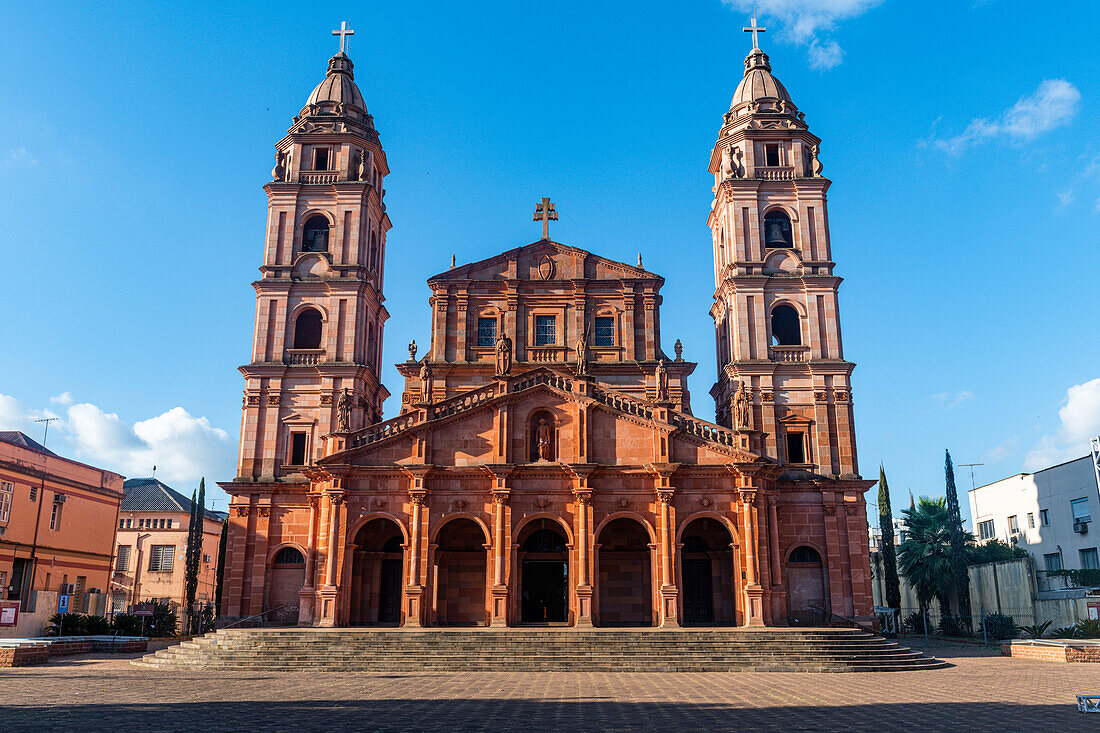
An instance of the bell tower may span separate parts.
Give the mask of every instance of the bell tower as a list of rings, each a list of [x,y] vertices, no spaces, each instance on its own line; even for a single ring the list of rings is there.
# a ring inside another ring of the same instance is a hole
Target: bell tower
[[[391,225],[383,202],[387,160],[355,79],[352,61],[345,52],[346,37],[353,31],[340,29],[340,52],[329,60],[327,72],[276,147],[276,162],[267,185],[268,215],[261,276],[255,283],[257,305],[251,361],[240,368],[245,385],[238,477],[224,487],[232,494],[253,493],[262,485],[306,480],[303,470],[322,455],[322,435],[356,429],[379,421],[388,392],[380,383],[383,331],[388,315],[384,305],[383,288],[386,235]]]
[[[745,70],[722,124],[709,161],[714,197],[708,223],[712,231],[716,289],[711,313],[715,323],[718,380],[712,389],[719,425],[763,432],[764,453],[788,467],[788,477],[822,476],[852,478],[857,472],[850,380],[854,365],[844,359],[838,308],[839,278],[834,273],[825,196],[831,182],[823,176],[818,155],[820,140],[814,136],[784,86],[773,75],[768,56],[758,47],[756,19],[752,20],[753,48],[744,61]]]

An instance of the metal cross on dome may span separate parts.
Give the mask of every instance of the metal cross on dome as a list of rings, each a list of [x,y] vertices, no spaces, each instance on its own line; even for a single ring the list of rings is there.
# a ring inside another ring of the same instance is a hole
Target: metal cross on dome
[[[346,48],[347,36],[354,35],[354,30],[347,28],[347,22],[342,20],[340,29],[331,31],[332,35],[336,35],[340,36],[340,53],[344,55]]]
[[[767,31],[765,27],[761,27],[757,25],[756,8],[754,5],[753,15],[751,19],[751,25],[748,27],[743,27],[743,32],[751,32],[753,40],[753,50],[759,50],[758,39],[758,33]]]
[[[558,221],[558,216],[555,208],[555,204],[550,201],[549,197],[542,197],[540,202],[536,204],[536,208],[533,217],[533,221],[537,221],[541,220],[543,223],[543,240],[549,240],[549,220]]]

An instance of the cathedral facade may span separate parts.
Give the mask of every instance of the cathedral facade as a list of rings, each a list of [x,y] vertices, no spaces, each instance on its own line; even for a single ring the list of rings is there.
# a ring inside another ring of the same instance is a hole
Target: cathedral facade
[[[422,357],[414,341],[398,371],[404,379],[399,415],[383,421],[380,357],[386,312],[382,292],[388,219],[383,201],[387,160],[354,78],[352,61],[341,50],[280,143],[268,191],[269,215],[251,362],[241,368],[246,380],[238,477],[221,485],[232,495],[222,617],[316,626],[398,625],[751,626],[828,623],[832,615],[868,621],[873,617],[863,480],[857,474],[849,377],[854,365],[843,360],[832,262],[817,139],[755,44],[711,155],[716,344],[715,424],[693,416],[687,381],[696,365],[664,350],[660,317],[662,278],[637,264],[620,263],[549,238],[553,205],[545,198],[536,211],[545,232],[541,240],[430,277],[431,339]]]

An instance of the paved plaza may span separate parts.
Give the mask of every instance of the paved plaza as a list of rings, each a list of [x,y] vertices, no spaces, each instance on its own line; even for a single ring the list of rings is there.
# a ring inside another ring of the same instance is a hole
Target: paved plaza
[[[150,670],[133,667],[123,659],[98,657],[63,658],[44,666],[0,670],[0,730],[22,731],[73,728],[120,731],[301,729],[415,731],[477,731],[862,730],[1076,731],[1100,729],[1100,717],[1076,712],[1074,694],[1100,691],[1100,665],[1032,662],[998,657],[993,649],[956,645],[926,650],[953,663],[951,668],[922,672],[839,674],[779,673],[618,674],[614,673],[440,673],[422,674],[256,673],[215,673]]]

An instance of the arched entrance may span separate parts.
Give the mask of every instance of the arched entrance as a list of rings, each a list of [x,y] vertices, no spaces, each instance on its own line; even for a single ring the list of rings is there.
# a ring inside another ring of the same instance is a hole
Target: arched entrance
[[[520,623],[544,624],[549,623],[567,623],[569,619],[568,588],[568,559],[567,538],[559,525],[551,520],[539,519],[528,524],[521,533],[518,554],[521,596],[520,603]]]
[[[624,517],[613,520],[603,527],[597,538],[599,558],[598,569],[598,626],[651,626],[653,617],[653,603],[651,581],[650,537],[643,526],[637,521]]]
[[[825,590],[826,586],[825,570],[819,553],[812,547],[804,545],[793,548],[788,557],[786,567],[788,602],[788,623],[793,626],[817,626],[824,622],[824,611],[827,607]]]
[[[287,546],[280,549],[273,558],[269,580],[267,604],[268,618],[271,623],[286,625],[293,625],[297,623],[299,615],[299,592],[304,585],[305,575],[305,560],[303,554],[295,547]]]
[[[448,522],[440,531],[437,537],[434,558],[435,597],[435,620],[439,625],[474,626],[486,625],[488,620],[487,599],[487,554],[485,545],[487,540],[481,527],[471,519],[461,518]]]
[[[401,616],[403,565],[403,537],[400,527],[392,520],[377,517],[363,525],[355,535],[350,590],[349,625],[399,625]]]
[[[683,605],[683,621],[685,625],[733,625],[735,621],[735,590],[731,544],[733,540],[727,527],[714,518],[704,517],[691,521],[684,529],[681,536],[681,560],[680,564]]]

